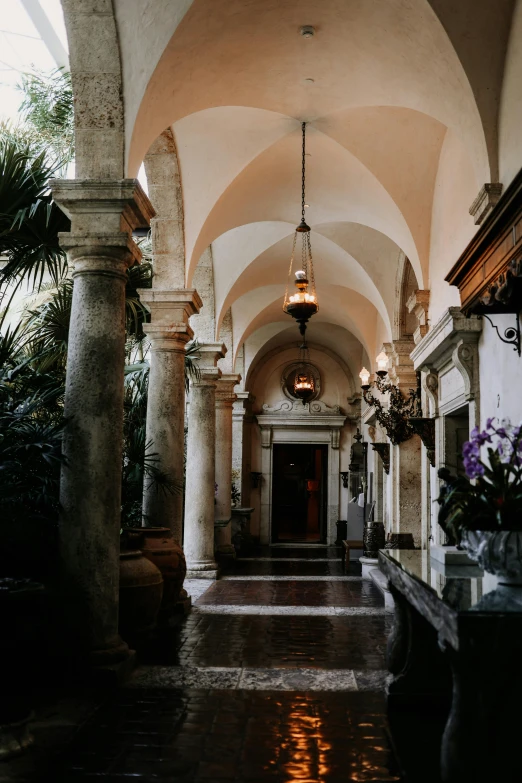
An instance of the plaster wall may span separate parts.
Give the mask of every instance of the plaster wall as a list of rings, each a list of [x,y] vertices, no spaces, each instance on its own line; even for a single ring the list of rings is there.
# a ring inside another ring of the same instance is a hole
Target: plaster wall
[[[518,0],[515,7],[506,58],[502,91],[501,95],[499,119],[499,180],[503,185],[505,189],[520,169],[522,161],[522,135],[520,131],[522,124],[522,96],[521,92],[522,74],[522,0]]]
[[[522,422],[522,360],[513,349],[513,347],[502,343],[491,325],[485,319],[479,343],[480,410],[480,417],[481,427],[485,426],[486,420],[491,417],[510,418],[513,423],[518,424]],[[491,318],[503,335],[506,327],[514,325],[514,315],[496,315]]]
[[[449,306],[460,306],[460,299],[458,289],[445,283],[444,278],[474,234],[477,229],[469,212],[469,208],[484,183],[478,183],[468,155],[457,137],[449,130],[442,146],[434,196],[431,233],[430,260],[430,296],[429,319],[431,324],[435,324]]]

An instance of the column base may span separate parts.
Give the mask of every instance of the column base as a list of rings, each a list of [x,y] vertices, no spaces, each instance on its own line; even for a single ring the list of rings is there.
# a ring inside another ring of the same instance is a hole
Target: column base
[[[366,580],[371,580],[370,571],[378,567],[378,558],[369,558],[364,556],[358,559],[362,567],[362,578]]]
[[[191,570],[189,567],[187,570],[187,579],[200,579],[217,580],[219,571],[217,567],[213,570],[207,570],[203,571],[199,570]]]
[[[224,559],[228,560],[236,558],[236,552],[235,547],[231,544],[221,544],[223,545],[218,545],[216,553],[218,560],[222,560]]]

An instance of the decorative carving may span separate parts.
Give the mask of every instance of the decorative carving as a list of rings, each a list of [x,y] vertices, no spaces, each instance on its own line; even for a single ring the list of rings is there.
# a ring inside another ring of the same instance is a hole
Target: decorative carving
[[[427,395],[431,403],[432,410],[434,417],[438,416],[439,411],[438,400],[438,374],[434,372],[430,371],[425,375],[424,386]]]
[[[371,447],[377,452],[382,461],[384,470],[386,474],[389,474],[390,464],[390,443],[370,443]]]
[[[332,428],[331,431],[331,445],[333,449],[339,449],[340,437],[340,430],[337,428]]]
[[[368,427],[368,434],[371,440],[374,441],[375,441],[376,434],[376,430],[375,426],[371,425],[369,426]]]
[[[379,378],[376,379],[375,384],[378,390],[383,394],[389,394],[389,404],[387,408],[383,406],[380,400],[372,395],[369,388],[363,389],[363,395],[366,402],[370,407],[374,407],[376,417],[379,423],[385,430],[392,443],[398,445],[412,437],[414,432],[408,421],[411,416],[418,416],[422,414],[421,408],[420,385],[420,373],[417,373],[417,389],[411,389],[407,399],[398,387],[393,384],[385,382]]]
[[[429,461],[432,467],[435,467],[435,419],[426,417],[411,417],[409,421],[413,429],[420,437],[426,449]]]
[[[309,403],[302,404],[302,402],[295,400],[286,400],[279,403],[274,406],[269,406],[266,402],[263,406],[263,414],[276,414],[297,416],[301,417],[311,415],[329,415],[336,416],[340,415],[340,410],[339,406],[329,406],[325,403],[319,400],[315,400]]]
[[[467,400],[474,398],[478,379],[475,378],[474,368],[478,366],[478,349],[476,343],[471,343],[461,340],[454,349],[452,356],[453,362],[460,372],[464,381],[465,395]]]
[[[343,488],[348,489],[348,480],[349,472],[347,471],[345,472],[340,472]]]

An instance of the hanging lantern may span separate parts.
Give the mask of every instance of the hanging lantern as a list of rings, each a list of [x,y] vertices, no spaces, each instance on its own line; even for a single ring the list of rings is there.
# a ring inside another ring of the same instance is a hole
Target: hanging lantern
[[[309,353],[307,343],[303,342],[299,349],[299,363],[296,369],[294,378],[293,389],[294,396],[302,400],[303,405],[309,401],[313,396],[315,392],[315,382],[313,370],[309,360]]]
[[[299,325],[300,332],[304,337],[307,322],[319,309],[316,293],[310,237],[310,229],[305,220],[305,153],[306,123],[302,122],[302,220],[295,230],[286,291],[282,310],[294,318]],[[300,242],[300,267],[295,273],[295,278],[292,282],[292,276],[296,255],[299,251]],[[295,292],[291,294],[291,285],[293,281],[295,288]]]

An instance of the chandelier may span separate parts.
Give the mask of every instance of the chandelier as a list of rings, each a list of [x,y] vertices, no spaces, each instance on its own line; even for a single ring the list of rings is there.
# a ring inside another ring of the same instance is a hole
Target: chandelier
[[[299,348],[299,363],[296,369],[294,378],[293,389],[294,396],[302,400],[303,405],[311,400],[315,392],[315,383],[314,374],[309,359],[309,350],[305,339]]]
[[[305,159],[306,123],[302,122],[302,207],[301,222],[295,229],[287,284],[283,306],[283,310],[294,318],[299,325],[299,331],[304,337],[308,320],[318,311],[318,307],[315,284],[310,236],[310,229],[305,220]],[[301,245],[300,269],[296,270],[294,281],[296,293],[290,294],[292,275],[296,254],[298,250],[298,237]]]

